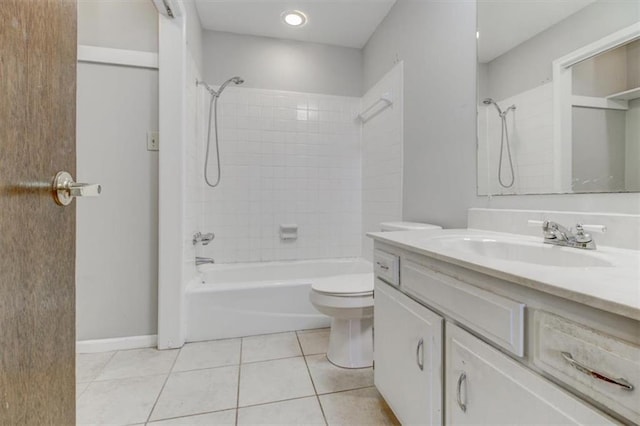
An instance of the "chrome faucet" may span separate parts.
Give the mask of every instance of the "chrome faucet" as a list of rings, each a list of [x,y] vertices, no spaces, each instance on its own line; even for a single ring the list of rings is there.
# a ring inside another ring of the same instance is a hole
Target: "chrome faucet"
[[[577,224],[574,233],[571,228],[570,230],[557,223],[547,220],[542,223],[542,228],[544,236],[544,243],[582,249],[595,250],[596,246],[595,242],[590,234],[585,232],[585,228],[590,228],[603,233],[606,229],[604,226],[594,225],[585,225]]]
[[[214,259],[210,258],[202,257],[196,257],[196,266],[207,264],[213,264],[215,263]]]
[[[192,242],[194,246],[195,245],[199,242],[200,242],[204,245],[208,245],[215,237],[214,233],[209,233],[203,234],[200,232],[198,232],[194,234]]]

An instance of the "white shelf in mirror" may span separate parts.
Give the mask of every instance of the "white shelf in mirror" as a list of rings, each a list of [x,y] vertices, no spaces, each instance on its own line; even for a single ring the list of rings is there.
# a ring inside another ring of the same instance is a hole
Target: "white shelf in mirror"
[[[640,87],[636,87],[628,90],[612,94],[606,97],[607,99],[618,100],[623,100],[628,101],[640,98]]]
[[[629,109],[627,100],[613,99],[609,97],[596,97],[573,95],[572,98],[572,106],[577,107],[591,108],[602,109],[621,110],[625,111]]]

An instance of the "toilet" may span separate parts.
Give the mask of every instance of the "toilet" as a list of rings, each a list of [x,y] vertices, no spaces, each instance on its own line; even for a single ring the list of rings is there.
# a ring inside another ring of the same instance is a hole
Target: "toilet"
[[[359,274],[349,274],[319,279],[313,283],[310,295],[310,301],[318,311],[332,318],[327,358],[334,365],[345,368],[360,368],[371,367],[373,362],[373,338],[372,334],[374,303],[373,295],[374,283],[374,273],[361,273]],[[442,229],[439,226],[421,223],[409,222],[385,222],[380,225],[381,231],[396,231]]]

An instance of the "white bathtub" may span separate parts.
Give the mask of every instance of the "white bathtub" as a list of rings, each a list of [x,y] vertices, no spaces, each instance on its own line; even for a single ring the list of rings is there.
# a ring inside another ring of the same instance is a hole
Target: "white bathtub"
[[[373,281],[372,264],[362,259],[329,259],[308,261],[256,263],[209,265],[201,267],[202,279],[189,285],[186,292],[186,333],[187,341],[199,341],[325,327],[330,326],[330,319],[316,311],[309,301],[309,292],[313,282],[326,277],[351,274],[370,274]]]

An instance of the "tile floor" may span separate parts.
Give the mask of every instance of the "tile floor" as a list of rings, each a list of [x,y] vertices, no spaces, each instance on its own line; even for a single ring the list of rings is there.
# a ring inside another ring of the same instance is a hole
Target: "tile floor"
[[[78,354],[77,359],[77,424],[226,425],[270,424],[275,425],[334,425],[366,425],[399,424],[374,387],[372,369],[347,370],[336,367],[326,359],[329,329],[320,329],[187,344],[182,349],[163,351],[144,349],[91,354]]]

